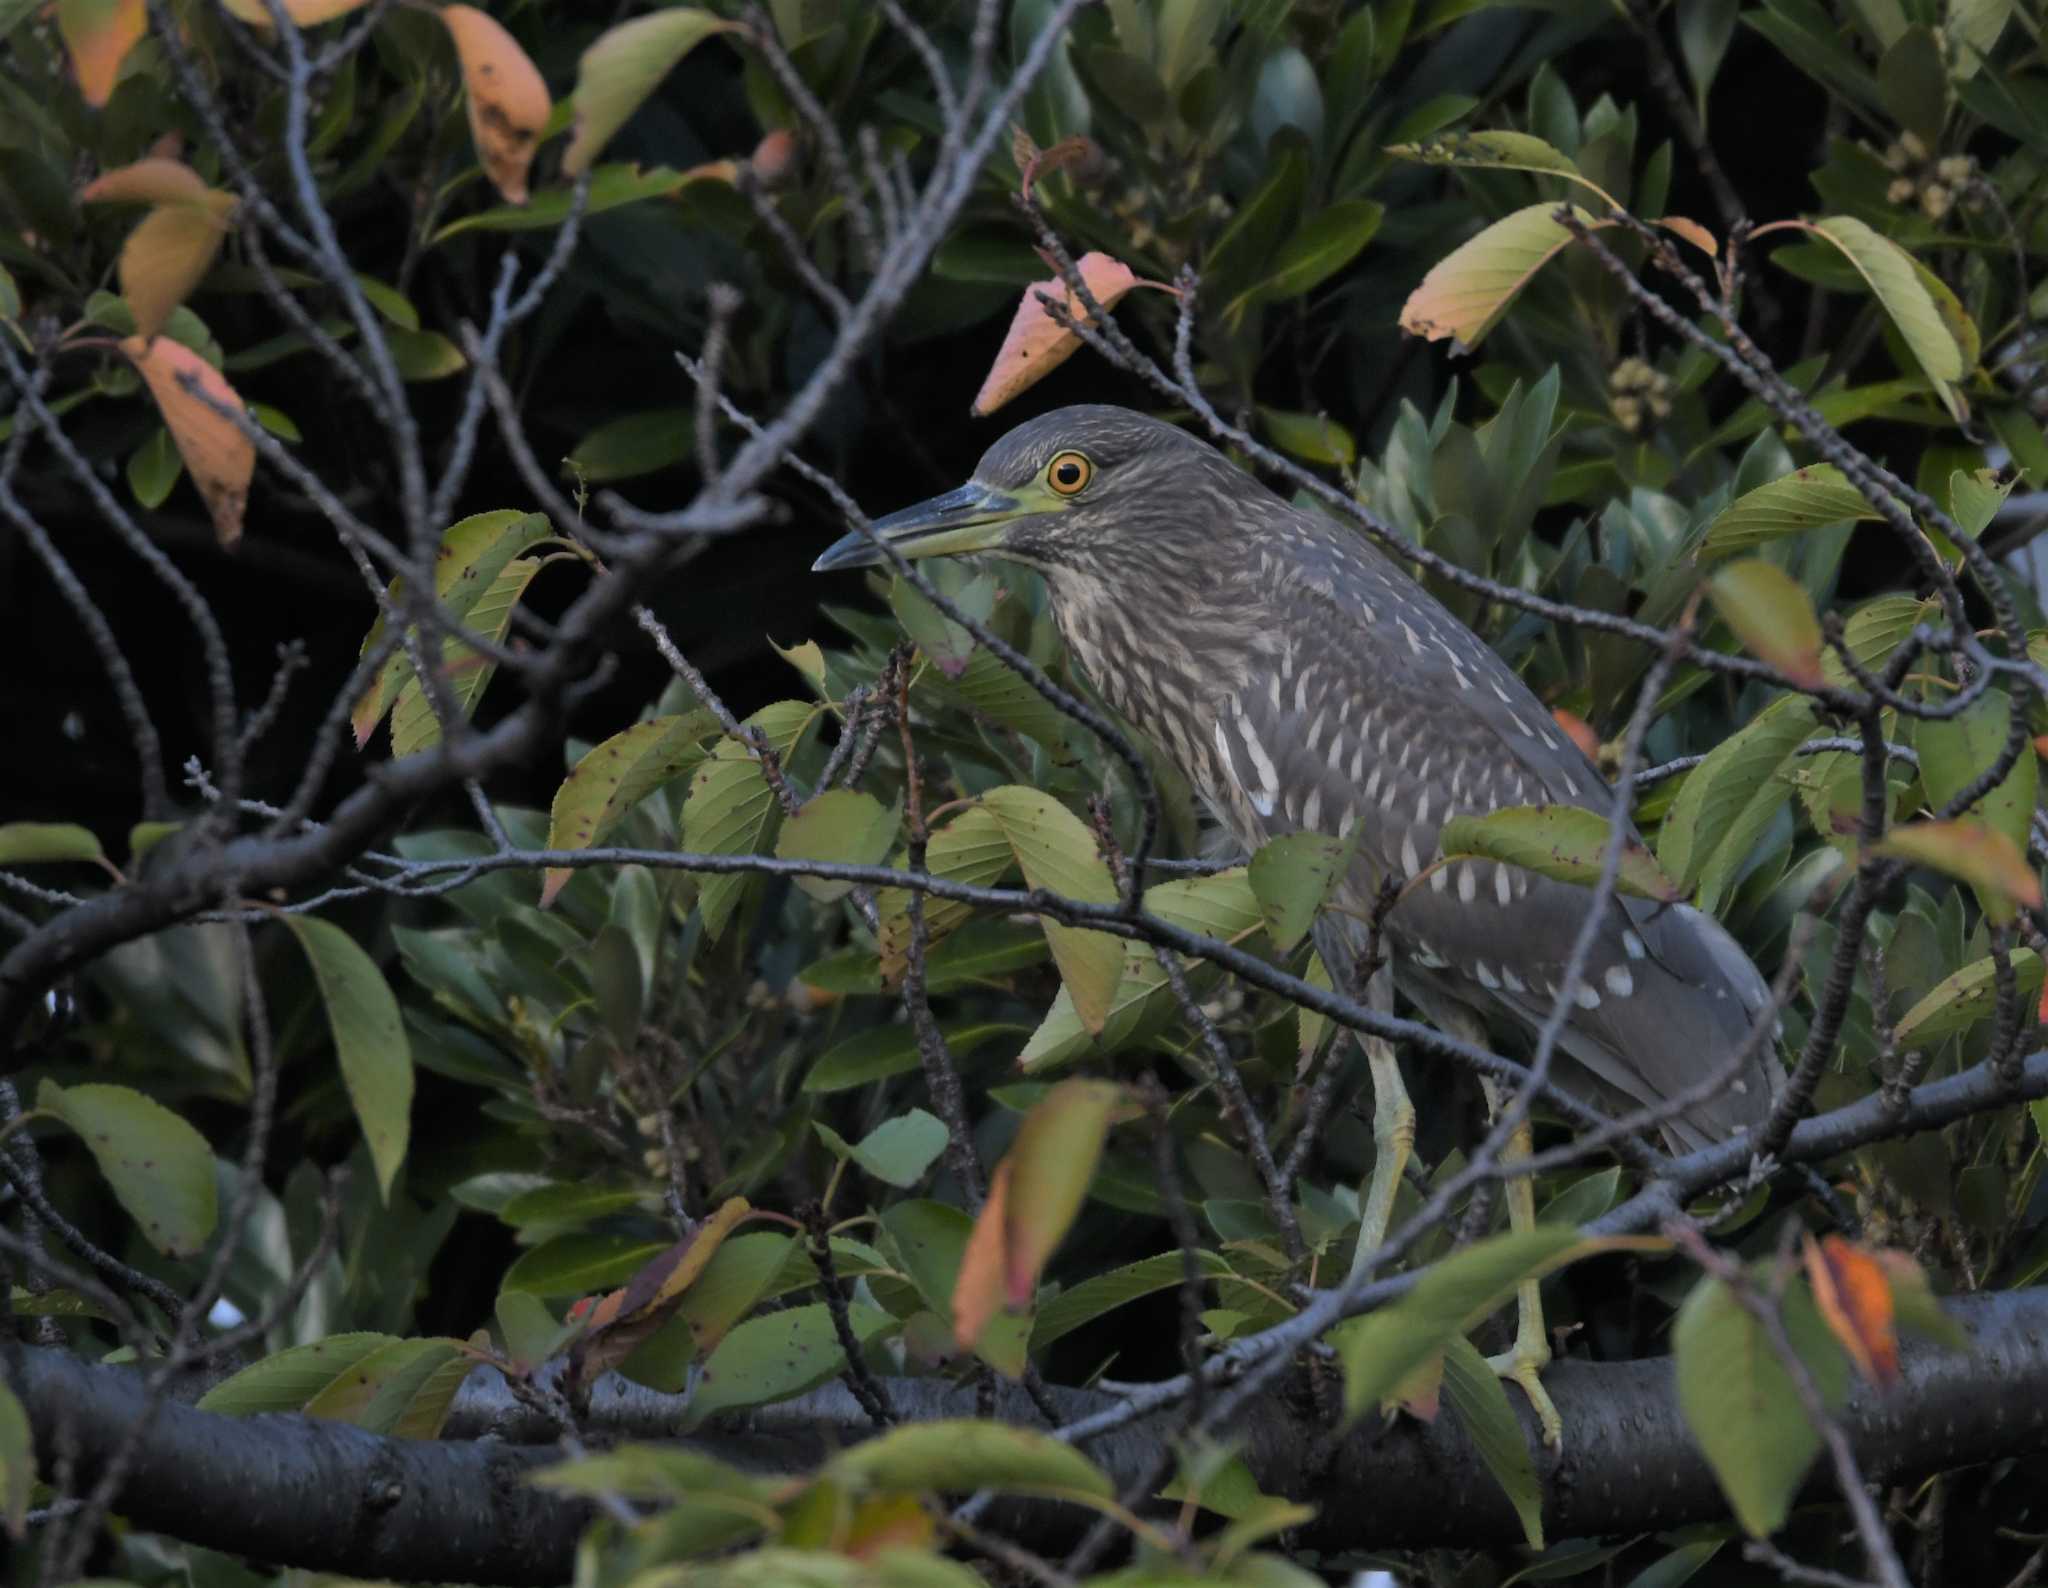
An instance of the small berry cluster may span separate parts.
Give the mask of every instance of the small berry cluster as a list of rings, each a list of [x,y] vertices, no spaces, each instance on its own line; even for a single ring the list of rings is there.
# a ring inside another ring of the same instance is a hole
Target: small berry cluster
[[[1670,377],[1658,371],[1644,358],[1631,356],[1618,362],[1610,373],[1610,407],[1617,422],[1631,434],[1639,434],[1651,425],[1668,417],[1672,410],[1672,383]]]
[[[1901,207],[1917,205],[1928,220],[1938,222],[1945,218],[1960,200],[1967,209],[1977,207],[1976,187],[1981,179],[1975,159],[1965,153],[1936,158],[1919,136],[1907,130],[1881,154],[1884,165],[1896,175],[1887,190],[1887,201]]]

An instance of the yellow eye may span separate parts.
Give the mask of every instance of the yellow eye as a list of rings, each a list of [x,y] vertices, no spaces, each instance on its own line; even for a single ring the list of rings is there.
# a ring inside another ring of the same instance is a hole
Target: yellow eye
[[[1075,450],[1059,453],[1051,460],[1046,473],[1047,482],[1053,491],[1063,496],[1073,496],[1086,487],[1092,477],[1093,465],[1085,455]]]

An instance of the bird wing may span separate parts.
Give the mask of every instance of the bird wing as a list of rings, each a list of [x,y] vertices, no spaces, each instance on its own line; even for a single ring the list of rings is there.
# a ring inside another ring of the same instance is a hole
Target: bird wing
[[[1608,814],[1610,787],[1506,663],[1425,591],[1362,542],[1346,541],[1311,520],[1261,570],[1274,609],[1297,615],[1294,630],[1269,644],[1268,666],[1220,704],[1214,745],[1227,818],[1248,844],[1300,829],[1359,836],[1358,862],[1335,902],[1362,916],[1385,875],[1416,879],[1387,919],[1398,981],[1427,1008],[1434,999],[1505,1012],[1533,1028],[1546,1016],[1591,899],[1589,890],[1485,860],[1439,864],[1438,834],[1451,816],[1517,805],[1566,804]],[[1639,1104],[1660,1102],[1689,1086],[1742,1043],[1769,993],[1753,964],[1716,921],[1689,907],[1625,898],[1608,910],[1586,963],[1562,1046],[1612,1094]],[[1665,1133],[1686,1146],[1729,1135],[1767,1110],[1774,1068],[1757,1059],[1723,1091],[1691,1107]]]

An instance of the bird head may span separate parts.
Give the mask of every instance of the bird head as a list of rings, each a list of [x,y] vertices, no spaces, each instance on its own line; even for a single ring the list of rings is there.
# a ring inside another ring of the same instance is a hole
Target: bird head
[[[1195,536],[1208,517],[1188,510],[1204,479],[1215,470],[1242,489],[1246,479],[1212,448],[1166,423],[1108,404],[1066,407],[1017,426],[987,450],[965,485],[874,521],[872,538],[856,530],[836,542],[813,564],[816,572],[878,564],[886,559],[875,541],[885,542],[906,558],[990,555],[1024,563],[1050,573],[1098,570],[1103,564],[1148,551],[1156,556]]]

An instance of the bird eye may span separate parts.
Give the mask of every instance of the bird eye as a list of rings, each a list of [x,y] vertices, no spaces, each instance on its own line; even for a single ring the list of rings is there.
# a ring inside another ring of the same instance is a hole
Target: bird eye
[[[1046,478],[1052,489],[1062,496],[1074,496],[1089,483],[1093,473],[1093,466],[1089,459],[1079,452],[1067,451],[1056,456],[1048,466]]]

